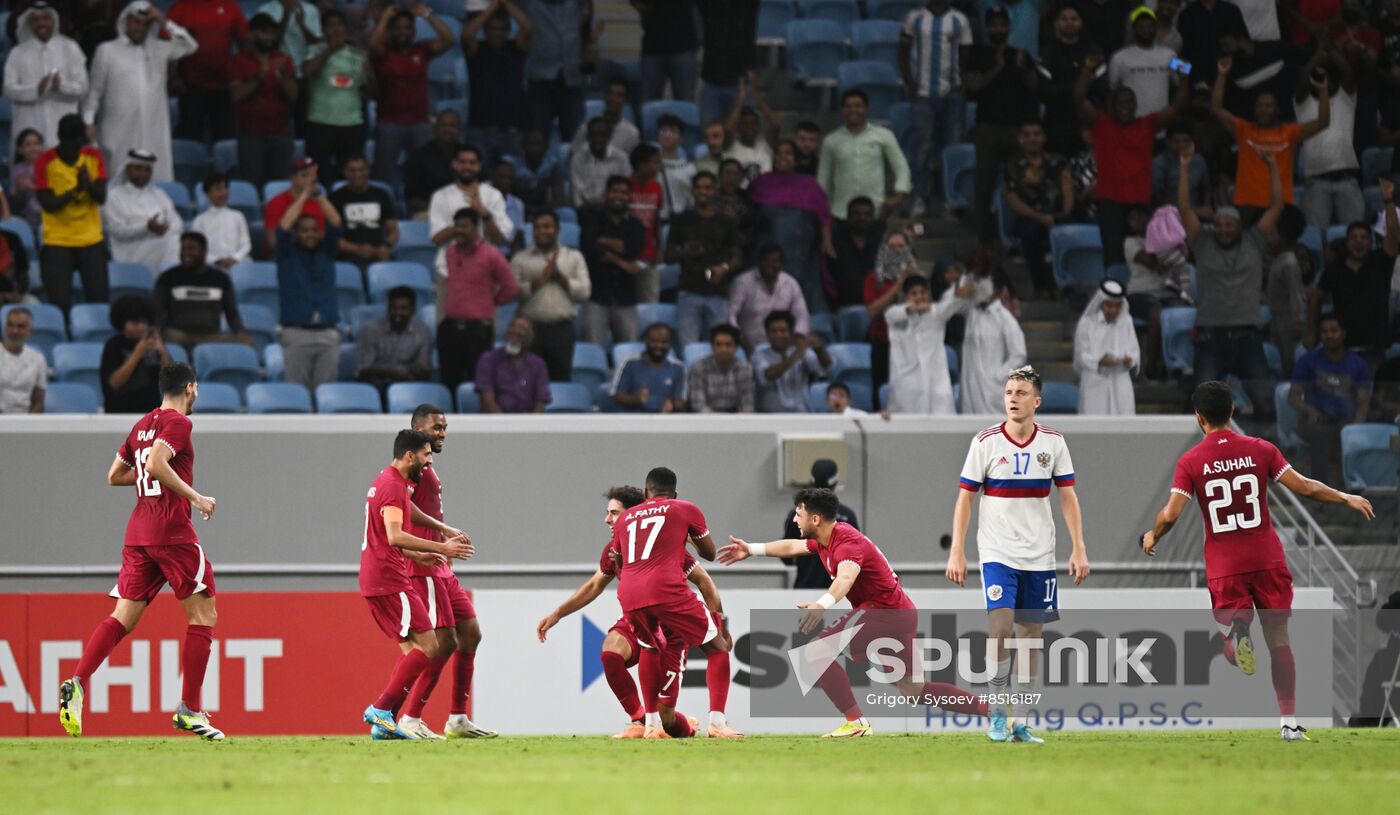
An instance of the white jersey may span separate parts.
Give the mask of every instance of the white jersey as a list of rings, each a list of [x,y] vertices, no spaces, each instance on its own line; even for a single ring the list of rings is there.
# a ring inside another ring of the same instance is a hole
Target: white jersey
[[[1050,502],[1051,484],[1064,488],[1075,485],[1074,470],[1065,440],[1059,432],[1039,424],[1026,444],[1017,444],[1008,437],[1003,423],[980,432],[972,442],[960,478],[960,487],[971,492],[981,491],[976,542],[981,564],[996,562],[1015,569],[1031,571],[1055,570],[1056,533]]]

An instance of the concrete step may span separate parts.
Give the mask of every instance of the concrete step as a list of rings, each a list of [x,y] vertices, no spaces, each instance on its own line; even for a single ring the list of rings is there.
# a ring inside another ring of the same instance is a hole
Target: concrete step
[[[1073,343],[1065,341],[1027,343],[1028,358],[1039,369],[1050,362],[1061,362],[1072,361]]]
[[[1073,339],[1071,333],[1064,324],[1056,321],[1022,319],[1021,326],[1028,344],[1043,342],[1055,343]],[[1023,318],[1024,314],[1024,303],[1023,305]]]

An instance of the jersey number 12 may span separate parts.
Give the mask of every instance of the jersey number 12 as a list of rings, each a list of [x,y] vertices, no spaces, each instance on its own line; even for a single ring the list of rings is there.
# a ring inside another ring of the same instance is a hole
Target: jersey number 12
[[[632,563],[638,560],[647,560],[650,555],[665,521],[665,517],[653,517],[633,521],[628,527],[628,541],[627,562]],[[636,548],[639,526],[647,535],[640,557],[637,557]]]
[[[138,497],[154,497],[162,494],[162,486],[160,482],[152,478],[146,467],[153,448],[148,447],[137,451],[135,458],[137,474],[136,485]]]

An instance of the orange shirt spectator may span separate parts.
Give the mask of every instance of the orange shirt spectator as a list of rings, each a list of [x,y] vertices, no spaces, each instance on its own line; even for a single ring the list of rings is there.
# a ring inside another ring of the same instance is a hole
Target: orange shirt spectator
[[[1267,207],[1269,203],[1269,170],[1256,151],[1263,150],[1275,153],[1285,203],[1293,203],[1293,173],[1296,149],[1302,139],[1301,126],[1295,123],[1281,124],[1263,127],[1241,118],[1236,118],[1236,138],[1239,146],[1234,201],[1237,206]]]

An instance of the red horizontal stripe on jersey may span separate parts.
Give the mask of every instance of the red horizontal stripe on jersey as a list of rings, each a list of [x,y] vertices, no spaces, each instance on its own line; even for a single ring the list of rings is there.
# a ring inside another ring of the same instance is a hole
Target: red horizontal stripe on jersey
[[[985,488],[985,495],[989,497],[1024,498],[1041,498],[1048,497],[1050,490],[1048,486],[1030,488],[990,487]]]

